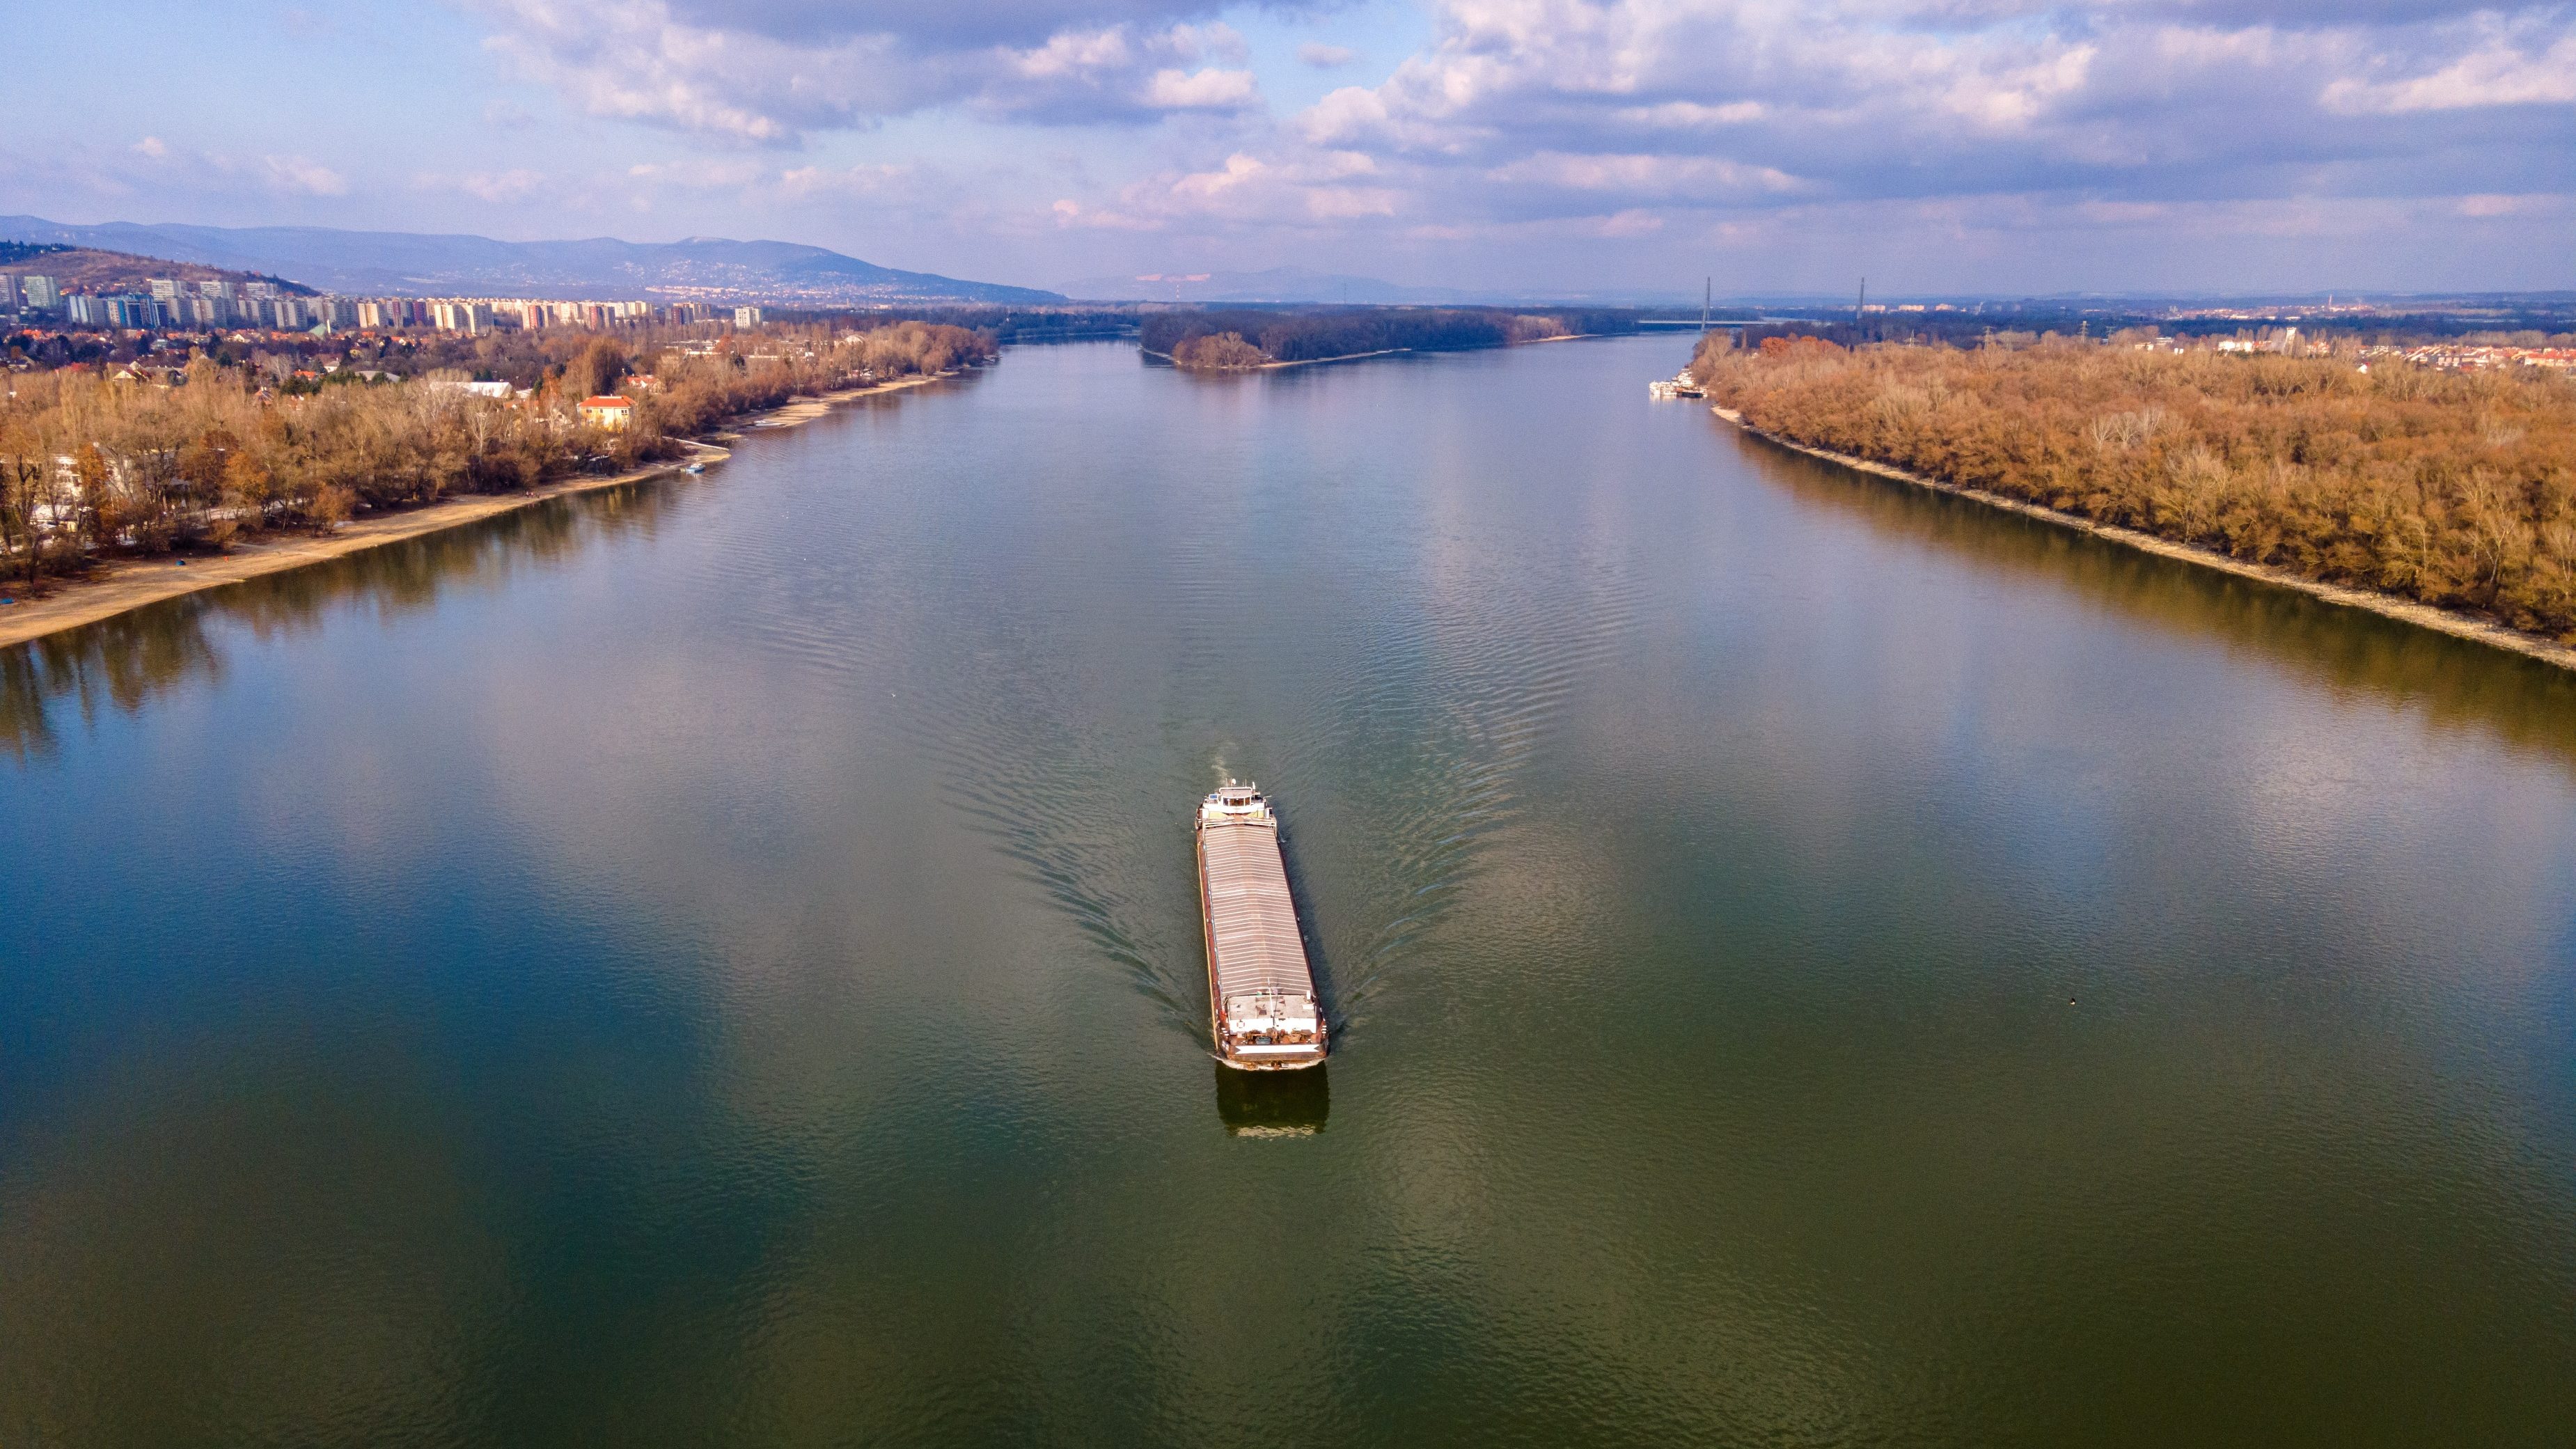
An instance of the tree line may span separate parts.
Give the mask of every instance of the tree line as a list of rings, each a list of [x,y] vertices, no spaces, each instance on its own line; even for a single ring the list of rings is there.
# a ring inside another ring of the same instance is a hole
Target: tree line
[[[296,379],[198,354],[175,387],[70,370],[21,374],[0,406],[0,559],[28,587],[110,557],[225,546],[240,538],[282,528],[331,528],[360,510],[424,505],[454,494],[515,491],[581,472],[611,472],[680,454],[683,439],[794,397],[990,362],[998,355],[990,337],[951,326],[908,321],[847,334],[821,329],[729,336],[702,353],[663,346],[643,353],[612,337],[590,337],[538,369],[525,397],[481,396],[463,369],[374,384],[293,389]],[[635,402],[633,422],[619,430],[591,425],[578,411],[584,397],[623,390]]]
[[[2518,628],[2576,642],[2576,380],[2530,368],[2455,374],[2378,358],[2238,356],[2059,343],[2022,347],[1871,346],[1852,351],[1818,339],[1766,338],[1757,350],[1735,350],[1721,332],[1704,340],[1691,368],[1711,397],[1765,432],[2327,581],[2491,616]]]
[[[1522,314],[1499,308],[1348,308],[1287,311],[1235,309],[1150,314],[1139,323],[1140,344],[1146,352],[1170,357],[1179,366],[1221,370],[1320,360],[1400,350],[1428,351],[1470,350],[1568,336],[1634,332],[1636,313],[1612,310],[1556,310]]]

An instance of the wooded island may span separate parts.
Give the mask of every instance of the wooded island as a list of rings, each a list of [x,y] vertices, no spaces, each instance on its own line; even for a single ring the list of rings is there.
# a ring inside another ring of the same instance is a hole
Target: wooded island
[[[1216,371],[1250,369],[1405,351],[1470,350],[1561,338],[1636,332],[1637,313],[1613,310],[1555,310],[1523,314],[1499,308],[1360,308],[1285,310],[1237,309],[1149,314],[1140,320],[1140,344],[1146,353],[1168,358],[1179,367]]]

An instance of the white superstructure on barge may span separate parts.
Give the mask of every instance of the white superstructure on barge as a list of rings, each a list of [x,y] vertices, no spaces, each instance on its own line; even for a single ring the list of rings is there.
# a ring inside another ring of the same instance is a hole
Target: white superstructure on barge
[[[1256,787],[1229,783],[1203,800],[1195,824],[1208,966],[1213,1039],[1220,1061],[1243,1070],[1278,1070],[1313,1066],[1325,1060],[1328,1032],[1302,939],[1278,841],[1278,819]]]

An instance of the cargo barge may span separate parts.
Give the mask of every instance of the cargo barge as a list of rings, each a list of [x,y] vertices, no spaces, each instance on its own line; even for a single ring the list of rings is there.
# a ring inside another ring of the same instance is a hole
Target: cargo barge
[[[1229,783],[1203,800],[1195,824],[1214,1045],[1220,1062],[1241,1070],[1286,1070],[1318,1065],[1327,1056],[1328,1034],[1285,872],[1276,816],[1256,787]]]

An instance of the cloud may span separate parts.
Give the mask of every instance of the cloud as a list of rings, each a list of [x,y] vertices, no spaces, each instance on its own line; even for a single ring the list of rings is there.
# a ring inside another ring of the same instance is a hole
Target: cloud
[[[1160,231],[1180,226],[1266,232],[1324,229],[1355,221],[1393,218],[1403,201],[1397,191],[1385,184],[1377,161],[1357,152],[1306,152],[1281,161],[1235,151],[1217,165],[1197,170],[1170,170],[1120,187],[1114,205],[1099,206],[1062,198],[1051,205],[1058,227]]]
[[[1743,125],[1765,119],[1772,114],[1771,106],[1760,100],[1744,99],[1713,105],[1687,100],[1667,101],[1648,106],[1625,107],[1613,113],[1619,119],[1643,128],[1658,129],[1704,129]]]
[[[487,157],[445,163],[450,202],[574,216],[648,205],[672,225],[898,238],[928,265],[1056,266],[1013,248],[1096,248],[1099,270],[1125,270],[1133,232],[1231,266],[1234,248],[1280,256],[1525,256],[1579,269],[1582,246],[1629,258],[1706,246],[1857,247],[2076,245],[2086,236],[2145,240],[2207,223],[2243,236],[2356,235],[2357,221],[2534,236],[2558,285],[2567,265],[2541,234],[2576,188],[2576,6],[2383,0],[1423,0],[1428,37],[1409,54],[1368,57],[1319,41],[1256,61],[1210,0],[955,0],[935,7],[811,0],[455,0],[479,19],[502,71],[552,90],[566,111],[634,124],[579,129],[620,140],[616,167],[543,125]],[[375,172],[352,151],[230,162],[102,142],[80,187],[145,194],[334,197]],[[1285,62],[1333,87],[1311,106],[1274,116],[1262,81]],[[527,112],[500,99],[490,123],[527,127]]]
[[[2330,109],[2347,114],[2378,113],[2384,114],[2576,103],[2576,36],[2558,36],[2542,50],[2526,49],[2526,44],[2553,39],[2533,26],[2508,28],[2491,22],[2477,26],[2485,43],[2431,71],[2404,79],[2376,82],[2354,77],[2339,78],[2326,86],[2319,99]]]
[[[1094,230],[1151,231],[1160,230],[1162,224],[1154,219],[1134,216],[1111,209],[1089,207],[1069,198],[1054,201],[1050,210],[1058,227]]]
[[[1253,74],[1248,70],[1225,70],[1210,68],[1187,74],[1175,68],[1156,71],[1146,88],[1145,99],[1148,105],[1167,110],[1239,110],[1258,104],[1259,94]]]
[[[1172,111],[1241,110],[1260,103],[1249,70],[1200,68],[1207,61],[1240,62],[1247,48],[1230,26],[1204,21],[1205,3],[973,4],[908,9],[777,3],[712,6],[666,0],[471,0],[494,26],[486,43],[517,76],[552,87],[592,115],[639,121],[750,145],[800,145],[814,131],[861,129],[886,119],[942,106],[1042,124],[1139,123]]]
[[[349,184],[340,173],[304,157],[271,155],[262,158],[262,166],[272,189],[284,192],[336,197],[347,194]]]
[[[547,180],[542,174],[525,168],[515,168],[499,173],[478,173],[449,178],[421,178],[425,184],[446,186],[486,202],[497,204],[521,200],[535,193]]]
[[[301,154],[275,154],[248,158],[174,145],[157,136],[147,136],[128,146],[97,152],[85,144],[49,148],[42,160],[24,155],[9,156],[0,174],[31,179],[36,195],[91,193],[121,198],[145,191],[165,196],[254,197],[271,206],[279,198],[341,198],[350,192],[348,179],[339,171]]]
[[[1749,192],[1789,193],[1805,189],[1797,179],[1773,168],[1749,166],[1721,158],[1642,154],[1614,155],[1541,152],[1490,170],[1486,176],[1506,184],[1525,184],[1571,190],[1613,192],[1626,197],[1728,197]]]
[[[1287,124],[1294,144],[1359,150],[1413,170],[1412,188],[1496,220],[1553,215],[1570,188],[1635,205],[1763,206],[1815,200],[2013,194],[2142,200],[2278,194],[2291,187],[2520,191],[2576,161],[2576,136],[2509,120],[2510,108],[2576,102],[2576,15],[2559,6],[2502,14],[2428,0],[2361,0],[2335,7],[2275,0],[2149,0],[2052,7],[2018,0],[1832,0],[1796,5],[1745,0],[1435,0],[1436,44],[1404,61],[1379,85],[1336,89]],[[2431,111],[2459,117],[2441,128],[2353,120]]]
[[[701,190],[732,190],[751,185],[765,177],[766,168],[758,162],[740,158],[694,158],[674,162],[637,164],[629,167],[625,175],[633,181]]]
[[[844,168],[803,167],[783,171],[777,181],[782,194],[794,199],[833,196],[884,199],[915,190],[920,173],[910,165],[860,165]]]

